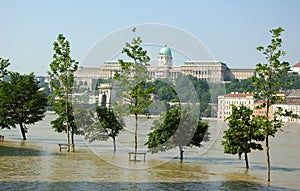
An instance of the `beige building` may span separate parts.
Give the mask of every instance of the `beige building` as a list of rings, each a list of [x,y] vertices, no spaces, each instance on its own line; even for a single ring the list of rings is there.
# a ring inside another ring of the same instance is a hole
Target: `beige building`
[[[175,79],[183,75],[190,75],[196,77],[197,79],[204,80],[211,82],[218,82],[229,81],[234,78],[239,79],[245,79],[253,76],[254,70],[250,69],[234,69],[230,70],[225,63],[217,61],[186,61],[180,66],[173,66],[173,58],[171,49],[167,46],[164,46],[159,52],[157,65],[149,66],[147,67],[149,76],[151,76],[152,79],[165,78]],[[103,79],[108,79],[113,78],[115,72],[121,72],[120,64],[116,61],[107,61],[100,66],[100,68],[80,68],[75,74],[75,81],[76,85],[88,90],[92,90],[95,85],[95,81],[100,78]]]
[[[230,93],[222,96],[218,96],[218,116],[217,114],[218,119],[225,119],[231,115],[232,109],[232,105],[238,106],[240,105],[244,105],[253,109],[253,106],[255,101],[254,96],[253,94],[245,93],[232,92]]]
[[[183,75],[191,75],[199,79],[212,82],[218,82],[225,81],[229,80],[229,69],[226,64],[223,63],[218,61],[186,61],[180,68],[181,71]]]
[[[119,72],[121,71],[121,67],[119,63],[117,62],[119,61],[108,61],[104,63],[100,66],[99,71],[100,69],[100,72],[98,78],[106,79],[110,79],[114,77],[115,72]]]
[[[236,79],[240,80],[247,79],[253,77],[255,73],[255,69],[247,69],[237,68],[234,68],[230,69],[230,74],[231,72],[230,78],[232,79]]]
[[[82,91],[90,91],[96,88],[94,87],[97,80],[101,74],[101,69],[99,68],[86,68],[80,67],[74,74],[74,82],[75,80],[74,87],[75,91],[78,91],[79,89]]]

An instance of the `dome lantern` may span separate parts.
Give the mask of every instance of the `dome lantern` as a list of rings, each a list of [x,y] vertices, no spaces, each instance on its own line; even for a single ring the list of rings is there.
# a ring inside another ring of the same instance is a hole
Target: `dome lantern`
[[[171,49],[166,45],[162,48],[161,49],[159,53],[161,55],[163,55],[172,56]]]

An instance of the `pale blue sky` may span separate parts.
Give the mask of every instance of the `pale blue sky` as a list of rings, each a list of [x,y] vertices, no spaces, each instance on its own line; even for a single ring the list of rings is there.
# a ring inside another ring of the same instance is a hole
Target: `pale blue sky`
[[[12,64],[9,69],[23,73],[34,72],[39,75],[46,75],[53,54],[52,45],[59,33],[63,33],[71,43],[72,57],[80,62],[93,45],[100,39],[116,30],[132,25],[147,23],[167,24],[184,30],[192,34],[202,42],[210,51],[216,59],[225,62],[230,68],[254,68],[257,62],[263,61],[263,56],[254,49],[260,45],[267,45],[270,40],[270,29],[281,26],[286,30],[283,34],[284,48],[287,54],[284,59],[292,65],[300,61],[300,18],[299,13],[300,1],[295,0],[213,0],[161,1],[157,0],[147,1],[138,0],[118,1],[114,0],[106,1],[53,0],[49,1],[31,0],[0,0],[0,57],[10,59]]]

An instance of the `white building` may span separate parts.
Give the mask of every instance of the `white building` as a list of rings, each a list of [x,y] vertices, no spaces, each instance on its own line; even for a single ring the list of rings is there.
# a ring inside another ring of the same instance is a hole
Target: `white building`
[[[286,97],[284,103],[278,104],[274,104],[275,112],[276,110],[276,108],[280,107],[284,110],[290,111],[294,114],[292,115],[296,115],[300,117],[300,91],[294,91],[290,93]],[[282,116],[281,118],[283,122],[300,122],[300,118],[295,118],[288,116]]]
[[[240,105],[244,105],[253,109],[253,106],[255,101],[254,96],[253,94],[245,93],[232,92],[230,93],[222,96],[218,96],[218,116],[217,114],[218,119],[225,119],[231,115],[232,109],[232,105],[238,106]]]
[[[298,62],[298,63],[291,67],[291,71],[295,73],[300,74],[300,62]]]

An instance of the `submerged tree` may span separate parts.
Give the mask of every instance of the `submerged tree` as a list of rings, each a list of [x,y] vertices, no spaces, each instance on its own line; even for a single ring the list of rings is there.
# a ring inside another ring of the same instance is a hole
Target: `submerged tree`
[[[165,112],[161,119],[157,120],[153,122],[152,132],[148,134],[148,141],[144,144],[147,145],[150,152],[155,153],[162,151],[166,151],[173,148],[178,147],[180,155],[180,160],[183,161],[183,154],[185,146],[194,146],[201,147],[201,142],[208,141],[208,137],[209,133],[207,132],[208,128],[208,124],[203,122],[193,114],[185,109],[179,107],[175,107]]]
[[[1,81],[0,84],[0,124],[1,128],[14,128],[19,124],[22,134],[23,140],[26,140],[27,127],[25,126],[28,125],[33,124],[43,119],[44,118],[47,104],[47,97],[44,93],[39,90],[38,82],[36,81],[33,73],[29,74],[29,75],[10,72],[9,77],[9,81],[5,82]]]
[[[116,137],[119,135],[120,131],[124,129],[125,123],[122,117],[115,112],[110,108],[97,107],[96,112],[97,110],[97,115],[101,125],[105,132],[106,136],[112,138],[113,142],[114,150],[115,153],[116,151]]]
[[[260,118],[253,118],[253,111],[249,108],[243,105],[238,107],[233,105],[232,108],[232,114],[227,118],[229,129],[224,132],[224,141],[222,141],[222,145],[224,145],[224,153],[233,154],[239,154],[239,156],[243,153],[245,157],[246,168],[249,168],[248,159],[248,154],[253,150],[263,150],[262,145],[257,141],[264,141],[264,136],[261,130],[261,122]]]
[[[77,125],[80,129],[84,131],[85,135],[85,139],[91,142],[98,140],[99,141],[106,141],[110,138],[112,138],[113,142],[113,149],[115,153],[116,151],[116,138],[124,128],[125,124],[125,123],[122,117],[116,112],[112,112],[114,111],[110,108],[101,107],[97,107],[95,113],[93,108],[83,108],[77,109],[76,114],[76,120],[78,120]]]
[[[79,133],[76,127],[74,119],[72,103],[71,104],[70,95],[73,91],[74,77],[74,73],[78,67],[78,62],[72,59],[70,55],[70,44],[62,34],[59,34],[56,41],[53,44],[53,48],[54,52],[53,56],[53,60],[50,65],[51,70],[47,72],[51,78],[50,86],[54,89],[53,94],[50,95],[50,100],[54,110],[58,115],[57,119],[51,122],[52,126],[57,132],[61,132],[65,131],[67,135],[68,152],[70,149],[70,130],[71,132],[71,140],[74,145],[74,135]]]
[[[118,86],[123,89],[122,96],[124,100],[124,104],[129,108],[129,113],[134,115],[135,119],[134,142],[134,153],[138,152],[137,151],[137,143],[138,119],[138,115],[145,114],[146,107],[150,105],[152,101],[150,95],[154,90],[154,86],[147,87],[146,81],[150,79],[147,72],[147,66],[150,59],[148,55],[146,50],[141,47],[142,41],[141,37],[135,37],[130,43],[126,43],[122,51],[125,54],[129,57],[130,61],[119,60],[121,67],[121,72],[115,74],[114,78],[116,81]],[[133,158],[136,159],[136,153]],[[132,30],[135,32],[135,29]]]
[[[270,136],[274,137],[278,129],[282,127],[282,121],[279,116],[286,115],[290,115],[291,113],[282,110],[282,108],[273,108],[277,111],[274,114],[272,119],[270,118],[271,114],[271,108],[273,104],[282,102],[284,99],[277,94],[282,88],[290,85],[290,82],[285,82],[281,80],[283,76],[287,75],[290,67],[289,63],[280,61],[281,57],[285,55],[285,52],[281,48],[282,44],[281,33],[284,31],[282,27],[278,27],[277,29],[273,29],[270,31],[272,35],[272,39],[270,44],[266,47],[261,46],[257,47],[258,51],[262,52],[266,59],[266,64],[257,63],[256,68],[256,76],[253,77],[251,81],[254,88],[255,99],[264,100],[264,103],[260,107],[266,111],[264,117],[265,121],[262,125],[263,130],[265,138],[266,155],[267,163],[267,181],[270,182],[270,158],[269,149],[270,151],[269,138]]]

